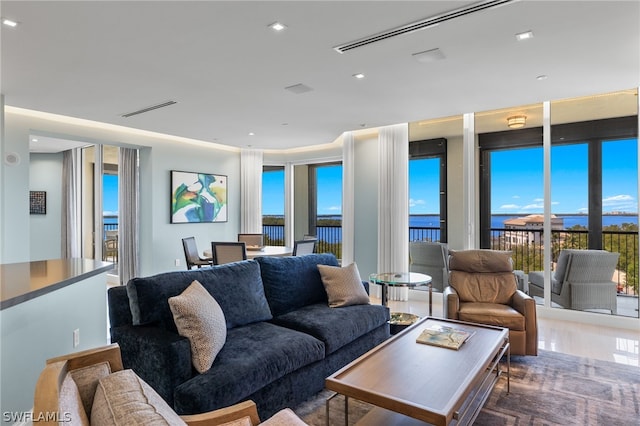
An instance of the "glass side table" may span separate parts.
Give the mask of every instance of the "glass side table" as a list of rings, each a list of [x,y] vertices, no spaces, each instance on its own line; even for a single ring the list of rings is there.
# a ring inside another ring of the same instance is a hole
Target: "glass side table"
[[[369,276],[369,280],[374,283],[382,286],[382,305],[388,306],[388,286],[399,287],[413,287],[423,285],[429,285],[429,316],[432,316],[432,288],[431,284],[432,280],[431,276],[424,274],[412,272],[394,273],[396,272],[386,272],[384,273],[374,273]]]

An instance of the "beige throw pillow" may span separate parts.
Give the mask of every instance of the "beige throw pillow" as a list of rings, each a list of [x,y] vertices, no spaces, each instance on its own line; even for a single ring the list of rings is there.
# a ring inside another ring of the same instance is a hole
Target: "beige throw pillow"
[[[345,267],[338,267],[318,264],[318,267],[325,290],[326,290],[330,307],[341,307],[360,304],[369,304],[369,297],[365,290],[356,264],[352,263]]]
[[[218,303],[196,279],[179,295],[168,299],[177,329],[179,334],[187,338],[190,342],[192,357],[192,362],[195,368],[200,374],[210,369],[217,355],[225,343],[227,330],[224,314]]]
[[[116,372],[100,380],[97,387],[91,412],[91,426],[114,425],[187,425],[152,388],[131,370],[127,369]]]

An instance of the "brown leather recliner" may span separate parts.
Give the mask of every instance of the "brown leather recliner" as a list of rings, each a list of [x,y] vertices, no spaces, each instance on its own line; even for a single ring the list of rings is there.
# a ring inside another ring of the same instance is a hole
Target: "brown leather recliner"
[[[518,289],[509,252],[489,250],[468,250],[456,251],[450,250],[449,255],[449,285],[444,291],[443,309],[445,318],[491,325],[508,328],[512,355],[537,355],[538,343],[536,309],[535,300]]]

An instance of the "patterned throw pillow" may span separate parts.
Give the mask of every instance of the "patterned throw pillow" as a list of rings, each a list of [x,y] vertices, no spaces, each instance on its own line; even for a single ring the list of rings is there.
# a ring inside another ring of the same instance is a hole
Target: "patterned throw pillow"
[[[365,290],[356,264],[352,263],[345,267],[338,267],[318,264],[317,266],[319,271],[327,294],[330,307],[341,307],[362,304],[369,304],[369,297]]]
[[[168,299],[177,329],[179,334],[187,338],[190,342],[193,364],[198,373],[203,373],[211,368],[214,360],[226,341],[227,330],[224,314],[218,303],[196,279],[179,295]]]

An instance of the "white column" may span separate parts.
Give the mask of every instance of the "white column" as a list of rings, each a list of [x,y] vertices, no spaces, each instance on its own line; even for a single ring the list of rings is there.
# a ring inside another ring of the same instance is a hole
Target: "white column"
[[[466,231],[463,241],[463,249],[472,249],[477,247],[476,228],[476,184],[475,137],[475,122],[473,113],[467,113],[463,115],[463,168],[462,172],[463,180],[463,221]]]
[[[343,135],[343,164],[342,171],[343,175],[342,216],[342,265],[347,265],[353,262],[355,257],[355,188],[354,184],[355,180],[355,174],[354,137],[352,132],[345,132]]]
[[[285,246],[292,247],[294,243],[294,167],[293,163],[289,162],[284,165],[285,204],[284,219],[285,220],[284,235]]]
[[[543,182],[544,204],[543,235],[543,244],[544,246],[543,255],[544,294],[545,303],[546,308],[551,306],[551,215],[551,136],[550,113],[550,102],[546,100],[543,104]]]

